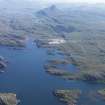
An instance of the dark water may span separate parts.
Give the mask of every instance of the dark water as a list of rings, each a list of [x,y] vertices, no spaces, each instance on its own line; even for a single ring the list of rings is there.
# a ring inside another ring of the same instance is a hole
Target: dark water
[[[34,43],[33,45],[31,41],[30,40],[27,44],[27,48],[26,48],[22,50],[14,50],[10,48],[2,47],[0,47],[0,55],[4,56],[5,58],[9,60],[9,62],[8,67],[4,70],[6,70],[4,73],[0,74],[0,92],[13,92],[17,94],[18,99],[22,100],[20,101],[22,102],[18,105],[64,105],[64,103],[59,102],[59,101],[54,95],[53,97],[52,91],[56,89],[61,89],[78,88],[82,90],[83,92],[83,96],[82,94],[79,100],[79,104],[77,105],[105,105],[104,101],[97,99],[93,99],[89,96],[90,97],[86,97],[87,95],[86,91],[87,92],[90,90],[96,90],[100,88],[105,87],[105,85],[99,84],[93,84],[75,81],[66,81],[57,77],[56,77],[49,75],[44,71],[43,66],[48,59],[55,57],[60,57],[59,55],[51,56],[52,55],[47,55],[46,50],[47,49],[38,49]],[[74,67],[70,66],[72,70],[73,70]]]

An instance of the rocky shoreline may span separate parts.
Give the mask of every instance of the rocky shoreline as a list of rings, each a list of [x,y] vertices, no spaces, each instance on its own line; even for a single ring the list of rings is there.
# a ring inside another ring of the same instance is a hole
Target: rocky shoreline
[[[79,79],[77,73],[71,73],[70,71],[63,69],[62,69],[56,66],[61,65],[67,65],[70,63],[68,61],[64,59],[65,60],[57,59],[51,59],[53,60],[48,60],[48,63],[44,65],[44,68],[45,70],[48,74],[57,76],[61,77],[65,79],[74,80]]]
[[[0,38],[0,45],[4,46],[15,47],[25,47],[26,45],[26,37],[22,36],[12,35],[1,35]]]
[[[5,59],[4,57],[0,56],[0,72],[4,72],[3,69],[7,67],[7,63],[8,63]]]
[[[56,97],[58,97],[60,101],[66,103],[68,105],[77,105],[77,102],[81,93],[81,91],[80,90],[70,89],[68,90],[57,90],[53,92]]]
[[[97,94],[101,96],[101,98],[105,100],[105,89],[101,89],[97,91]]]
[[[47,69],[45,70],[48,74],[61,77],[61,78],[69,80],[78,80],[91,82],[104,83],[105,83],[105,81],[104,77],[103,77],[96,75],[96,77],[94,73],[94,75],[88,73],[82,72],[84,73],[72,73],[66,70],[55,68],[57,67],[51,66],[46,66],[45,68]]]
[[[47,64],[44,65],[44,68],[47,73],[51,75],[58,76],[64,79],[73,80],[79,80],[91,82],[96,82],[105,83],[105,74],[104,70],[102,71],[95,72],[89,71],[84,71],[86,70],[83,71],[79,70],[79,72],[75,72],[73,73],[63,68],[63,69],[58,67],[58,65],[67,65],[71,63],[66,59],[67,60],[57,59],[51,59],[53,60],[49,60],[48,59]]]
[[[16,94],[12,93],[0,93],[0,105],[17,105],[19,102],[19,100],[17,100]]]

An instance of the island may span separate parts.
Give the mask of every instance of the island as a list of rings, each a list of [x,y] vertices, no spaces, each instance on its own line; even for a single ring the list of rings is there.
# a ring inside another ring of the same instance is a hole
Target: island
[[[3,72],[2,69],[7,67],[7,62],[4,57],[0,56],[0,72]]]
[[[11,93],[0,93],[0,105],[17,105],[19,101],[18,99],[17,101],[16,94],[12,93]]]
[[[105,88],[103,89],[101,89],[96,92],[105,100]]]
[[[58,90],[54,91],[54,95],[59,98],[60,101],[66,103],[68,105],[77,105],[77,102],[81,93],[81,91],[80,90],[72,89],[69,89],[65,90]]]

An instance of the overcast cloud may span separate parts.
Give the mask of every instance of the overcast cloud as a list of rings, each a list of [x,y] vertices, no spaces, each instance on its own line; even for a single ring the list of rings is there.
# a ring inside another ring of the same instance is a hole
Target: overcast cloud
[[[55,2],[60,3],[69,3],[74,2],[72,3],[81,2],[94,3],[105,3],[105,0],[31,0],[29,1],[34,1],[35,2],[36,1],[46,3],[55,3],[53,2],[57,3]]]

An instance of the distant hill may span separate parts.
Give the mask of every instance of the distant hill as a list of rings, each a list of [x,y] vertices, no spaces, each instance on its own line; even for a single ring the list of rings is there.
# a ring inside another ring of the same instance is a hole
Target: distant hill
[[[56,6],[57,5],[51,5],[50,7],[46,8],[43,9],[38,11],[37,14],[37,15],[44,16],[50,16],[58,14],[61,12]]]
[[[0,35],[8,34],[11,35],[11,34],[22,35],[45,36],[53,36],[68,37],[76,34],[80,35],[84,35],[84,33],[87,35],[91,33],[92,32],[97,34],[100,33],[102,34],[105,30],[104,28],[105,24],[105,13],[103,12],[105,9],[105,7],[102,5],[98,6],[100,5],[73,4],[74,5],[67,4],[67,7],[63,5],[58,5],[58,4],[45,7],[46,8],[40,7],[36,12],[36,6],[35,8],[27,5],[31,5],[27,3],[24,4],[26,5],[21,6],[21,4],[19,9],[19,5],[20,1],[6,0],[3,2],[3,0],[0,1],[0,2],[8,5],[12,5],[11,8],[8,6],[5,7],[4,5],[0,6]],[[16,4],[17,2],[17,8],[16,5],[14,5],[12,4]],[[10,4],[6,3],[9,2]]]

